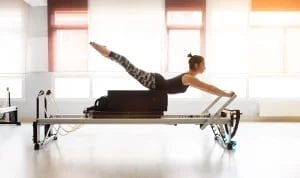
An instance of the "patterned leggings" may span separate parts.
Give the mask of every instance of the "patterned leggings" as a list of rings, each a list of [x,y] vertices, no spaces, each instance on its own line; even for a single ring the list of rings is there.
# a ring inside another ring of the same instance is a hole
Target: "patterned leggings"
[[[156,85],[155,84],[155,77],[154,73],[149,73],[142,70],[136,67],[127,59],[123,56],[112,51],[111,51],[109,55],[110,59],[118,63],[125,68],[126,71],[140,83],[144,86],[149,89],[155,89]]]

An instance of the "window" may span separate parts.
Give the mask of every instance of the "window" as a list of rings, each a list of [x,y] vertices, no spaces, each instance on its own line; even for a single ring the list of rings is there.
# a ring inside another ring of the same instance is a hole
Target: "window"
[[[206,50],[207,48],[206,61],[206,72],[215,74],[220,75],[234,74],[235,75],[243,75],[248,72],[248,26],[249,28],[248,19],[248,13],[249,5],[244,1],[207,1],[208,5],[206,14],[207,24],[207,34],[206,32],[207,43]]]
[[[300,24],[300,12],[281,12],[283,11],[275,12],[260,11],[258,12],[251,12],[250,15],[250,24],[253,26],[278,26],[295,26],[295,25],[299,26]]]
[[[88,61],[88,36],[87,25],[88,21],[87,12],[87,0],[75,0],[59,1],[51,0],[48,2],[49,34],[49,71],[54,72],[70,72],[78,71],[82,72],[87,71]]]
[[[88,47],[87,43],[88,39],[87,28],[87,12],[81,11],[72,11],[74,12],[66,11],[55,11],[54,18],[54,29],[55,27],[54,34],[55,38],[54,49],[54,65],[55,71],[87,71],[87,47]]]
[[[205,5],[204,1],[197,0],[186,2],[174,0],[166,0],[166,20],[168,39],[167,43],[168,47],[168,55],[164,72],[181,72],[186,71],[188,66],[187,59],[187,55],[190,53],[198,55],[204,55],[204,17],[204,13]]]
[[[300,71],[298,59],[300,55],[298,48],[298,43],[300,35],[300,12],[299,14],[300,5],[300,1],[288,1],[276,0],[268,5],[269,0],[264,0],[260,1],[256,0],[252,0],[252,11],[250,15],[251,34],[250,35],[250,50],[251,72],[266,73],[299,73]]]
[[[251,74],[274,73],[283,73],[284,69],[283,61],[284,57],[283,48],[284,50],[284,33],[283,29],[256,28],[252,28],[250,32],[250,41],[249,39],[250,44],[249,53],[249,71]]]
[[[187,70],[188,63],[187,62],[187,54],[191,53],[194,54],[199,54],[200,48],[200,31],[198,30],[187,30],[189,29],[181,30],[175,29],[173,30],[169,30],[169,40],[168,49],[169,53],[168,60],[168,66],[167,71],[170,72],[182,72]]]
[[[0,98],[5,100],[3,101],[1,100],[0,106],[4,105],[7,98],[7,93],[6,88],[10,88],[9,89],[11,93],[11,98],[23,98],[23,75],[25,72],[25,65],[27,48],[26,44],[27,34],[27,20],[27,16],[26,11],[28,7],[26,3],[22,1],[1,0],[0,3]]]
[[[165,57],[165,44],[164,40],[165,34],[165,23],[164,0],[147,1],[135,0],[109,1],[89,0],[89,38],[94,41],[98,42],[105,45],[110,49],[125,56],[134,64],[138,67],[150,72],[161,72],[161,65],[162,61]],[[124,74],[124,69],[112,62],[103,62],[104,58],[98,52],[91,48],[89,48],[89,71],[104,73],[102,72],[122,73],[124,77],[128,78],[127,74]]]
[[[0,73],[5,74],[12,73],[16,74],[17,73],[25,73],[25,68],[26,44],[25,46],[26,40],[26,18],[25,13],[26,7],[25,2],[21,1],[16,2],[8,0],[1,0],[0,3]]]
[[[166,72],[181,72],[187,70],[187,59],[187,54],[191,53],[199,55],[201,51],[201,39],[202,13],[195,11],[167,11],[167,19],[168,41],[168,54],[167,67]]]
[[[69,71],[87,71],[87,30],[81,29],[58,29],[54,32],[56,37],[54,52],[55,50],[54,56],[54,60],[55,68],[54,66],[55,71],[64,71],[62,72]]]
[[[207,67],[207,71],[216,74],[243,74],[247,73],[248,66],[247,55],[248,57],[247,50],[247,42],[246,33],[238,31],[233,30],[231,31],[224,31],[222,30],[218,31],[210,32],[208,37],[207,54],[207,59],[206,63]]]
[[[300,34],[300,26],[299,28],[295,28],[287,29],[286,32],[286,59],[287,57],[286,66],[286,71],[288,71],[290,73],[300,73],[300,52],[299,48]]]
[[[252,0],[252,10],[249,17],[250,28],[250,32],[249,36],[250,40],[249,60],[250,72],[254,77],[249,78],[249,98],[299,98],[299,75],[300,69],[298,66],[300,65],[299,60],[300,54],[299,50],[300,30],[300,1],[268,0]],[[269,78],[269,74],[277,73],[277,75]],[[268,74],[261,76],[256,74]]]

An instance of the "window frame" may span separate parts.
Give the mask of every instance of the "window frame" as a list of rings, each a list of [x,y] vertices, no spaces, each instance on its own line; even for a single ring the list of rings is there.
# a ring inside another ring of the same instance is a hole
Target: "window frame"
[[[88,30],[88,17],[86,24],[82,25],[83,24],[75,25],[77,24],[71,25],[68,24],[64,25],[55,25],[55,13],[58,12],[77,13],[84,13],[88,16],[88,0],[68,0],[62,1],[52,0],[48,0],[48,7],[47,5],[48,11],[48,71],[51,72],[56,72],[55,65],[55,42],[56,38],[55,33],[58,30]]]

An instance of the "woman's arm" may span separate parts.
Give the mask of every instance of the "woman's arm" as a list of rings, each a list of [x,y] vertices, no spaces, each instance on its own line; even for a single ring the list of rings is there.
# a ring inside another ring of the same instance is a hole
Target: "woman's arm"
[[[214,86],[203,82],[198,79],[197,78],[190,75],[185,75],[182,77],[182,81],[185,85],[189,85],[193,87],[209,93],[214,95],[221,96],[230,97],[234,95],[234,92],[226,92]]]

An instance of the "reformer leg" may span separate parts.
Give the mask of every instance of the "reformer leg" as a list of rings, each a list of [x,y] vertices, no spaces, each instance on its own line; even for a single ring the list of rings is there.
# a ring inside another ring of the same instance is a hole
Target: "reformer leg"
[[[232,150],[236,146],[236,142],[232,140],[232,139],[236,132],[238,127],[239,121],[239,114],[240,114],[239,110],[234,110],[235,112],[234,114],[230,113],[230,123],[226,124],[210,124],[211,127],[215,137],[215,140],[219,142],[222,146],[226,147],[228,150]],[[226,131],[223,131],[224,130]]]
[[[233,147],[230,135],[226,135],[226,134],[221,132],[220,127],[221,126],[216,124],[212,124],[210,125],[214,134],[215,138],[215,140],[219,142],[223,147],[225,147],[230,150],[234,148]]]
[[[228,136],[228,140],[226,144],[227,149],[229,150],[233,150],[236,145],[236,142],[230,139],[232,139],[232,131],[231,126],[232,128],[232,123],[230,123],[228,127],[229,127],[229,133],[227,134]]]
[[[15,111],[9,112],[9,121],[17,125],[21,125],[20,121],[19,123],[18,120],[18,115],[17,110]]]
[[[33,136],[34,150],[39,150],[40,148],[40,127],[37,123],[36,121],[34,122],[33,123]]]
[[[226,126],[230,128],[228,128],[224,127],[228,130],[226,130],[230,138],[228,145],[227,143],[227,148],[230,149],[234,149],[234,148],[236,145],[236,141],[233,141],[231,140],[235,135],[237,131],[240,119],[241,112],[239,111],[241,110],[227,110],[230,112],[230,116],[231,122],[229,126],[225,125]]]

